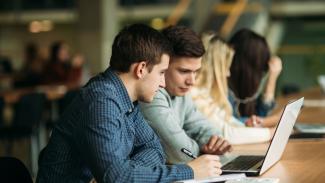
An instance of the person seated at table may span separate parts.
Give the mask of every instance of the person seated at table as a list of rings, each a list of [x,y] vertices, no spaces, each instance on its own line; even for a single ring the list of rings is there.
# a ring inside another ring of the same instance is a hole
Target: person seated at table
[[[0,90],[6,90],[11,89],[13,80],[14,78],[14,70],[12,66],[12,60],[8,57],[1,55],[1,52],[0,54]]]
[[[80,84],[82,73],[82,67],[83,61],[82,57],[72,58],[71,59],[69,45],[63,41],[56,41],[58,42],[54,42],[51,46],[50,58],[48,63],[44,71],[44,79],[43,83],[46,84],[73,84],[77,85]]]
[[[255,143],[269,141],[271,137],[271,130],[267,128],[255,128],[247,127],[233,116],[231,104],[229,103],[228,96],[228,89],[227,78],[231,72],[229,71],[234,53],[234,50],[227,45],[220,37],[212,33],[207,33],[202,36],[202,40],[205,46],[206,50],[205,54],[202,59],[202,67],[197,76],[197,83],[191,92],[192,98],[198,108],[217,128],[221,129],[223,137],[232,144],[238,144]]]
[[[138,105],[138,101],[151,102],[158,89],[165,86],[164,73],[168,67],[171,49],[167,39],[158,31],[145,25],[135,24],[121,30],[115,38],[112,47],[112,55],[110,61],[110,68],[91,79],[79,92],[54,128],[48,144],[41,154],[39,161],[39,169],[36,182],[88,182],[94,178],[98,182],[172,182],[187,179],[198,179],[221,175],[219,157],[214,155],[204,155],[185,164],[166,166],[165,156],[158,137],[144,119]]]
[[[24,61],[23,65],[21,69],[15,78],[15,80],[14,84],[15,88],[28,87],[36,86],[42,83],[41,82],[41,81],[44,68],[44,60],[40,58],[38,47],[35,43],[28,43],[25,48],[24,55]]]
[[[173,53],[171,57],[170,64],[166,72],[165,77],[166,87],[158,90],[156,95],[151,103],[141,103],[141,109],[149,125],[153,128],[160,138],[169,163],[184,163],[190,161],[191,158],[182,153],[180,149],[185,148],[189,150],[196,156],[203,154],[216,154],[220,155],[231,150],[231,145],[220,136],[222,130],[215,126],[209,121],[197,109],[188,93],[195,83],[195,77],[197,72],[201,67],[201,62],[202,56],[205,52],[204,47],[200,38],[194,31],[186,27],[180,26],[171,26],[162,31],[169,41],[173,48]]]
[[[0,75],[4,75],[8,74],[8,75],[13,73],[14,71],[12,66],[12,62],[10,58],[2,55],[0,53]]]
[[[229,44],[235,51],[235,52],[230,70],[229,85],[229,99],[233,108],[234,116],[241,119],[241,121],[245,122],[249,125],[252,125],[252,122],[259,123],[259,126],[274,126],[278,122],[279,116],[278,114],[270,118],[265,118],[263,124],[262,122],[264,117],[267,117],[275,106],[275,102],[274,98],[277,79],[281,72],[282,68],[282,63],[280,58],[275,56],[271,57],[271,53],[265,38],[248,29],[242,29],[235,33],[230,39]],[[253,116],[250,120],[246,121],[248,117]]]

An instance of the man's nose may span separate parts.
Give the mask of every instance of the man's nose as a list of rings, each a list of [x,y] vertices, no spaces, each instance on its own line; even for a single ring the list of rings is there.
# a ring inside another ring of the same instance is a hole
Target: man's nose
[[[195,81],[196,73],[192,72],[194,73],[189,74],[188,78],[187,76],[186,84],[189,85],[194,85],[195,83]]]
[[[159,87],[164,88],[165,88],[165,76],[163,76],[160,81]]]

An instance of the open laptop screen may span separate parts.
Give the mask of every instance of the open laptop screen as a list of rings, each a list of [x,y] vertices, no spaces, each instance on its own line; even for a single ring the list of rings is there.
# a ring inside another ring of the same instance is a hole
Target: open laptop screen
[[[272,139],[269,147],[266,154],[263,164],[261,168],[260,174],[264,173],[267,170],[278,161],[279,161],[284,151],[290,135],[297,118],[300,110],[303,103],[304,98],[303,97],[299,99],[286,105],[279,122],[276,128],[276,130]]]

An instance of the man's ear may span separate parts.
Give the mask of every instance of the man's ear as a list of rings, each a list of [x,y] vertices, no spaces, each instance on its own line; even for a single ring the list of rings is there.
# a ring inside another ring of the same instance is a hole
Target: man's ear
[[[135,76],[139,79],[143,78],[147,73],[148,72],[147,69],[147,63],[145,61],[141,61],[141,62],[136,63],[134,72]]]

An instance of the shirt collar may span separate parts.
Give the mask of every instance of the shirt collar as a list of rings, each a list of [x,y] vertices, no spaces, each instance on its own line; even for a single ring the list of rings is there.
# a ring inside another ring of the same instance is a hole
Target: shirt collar
[[[122,108],[122,110],[126,113],[131,113],[134,109],[134,108],[137,103],[137,102],[132,103],[132,102],[126,88],[124,84],[120,78],[114,71],[109,68],[104,72],[104,77],[110,79],[116,89],[117,96],[120,100],[121,101],[120,104]]]

